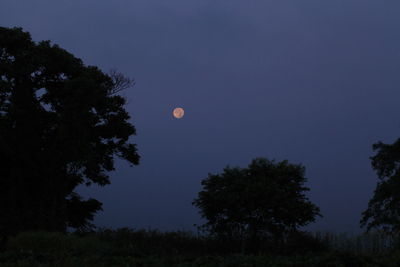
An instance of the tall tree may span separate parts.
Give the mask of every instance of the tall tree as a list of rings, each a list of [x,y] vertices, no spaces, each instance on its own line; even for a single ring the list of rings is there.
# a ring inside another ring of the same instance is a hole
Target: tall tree
[[[277,162],[258,157],[252,161],[248,168],[236,168],[226,167],[221,174],[211,174],[202,181],[203,189],[193,203],[199,209],[202,216],[208,221],[204,226],[212,233],[230,239],[250,240],[254,242],[261,238],[272,238],[278,240],[286,233],[297,230],[297,228],[315,220],[315,217],[320,215],[319,208],[310,202],[303,192],[310,190],[303,185],[306,181],[304,166],[291,164],[286,161]]]
[[[116,155],[134,165],[138,164],[139,158],[135,144],[130,143],[128,139],[135,134],[135,127],[127,121],[131,118],[124,108],[125,99],[116,93],[133,85],[133,81],[114,71],[108,75],[104,73],[96,67],[83,65],[82,61],[58,46],[47,41],[33,42],[30,35],[19,28],[0,28],[0,231],[12,232],[37,229],[65,231],[67,226],[78,228],[89,226],[95,212],[101,209],[101,203],[94,199],[83,200],[74,190],[80,184],[89,185],[93,183],[103,186],[110,183],[107,172],[114,170],[114,159]]]
[[[362,227],[367,227],[367,231],[373,228],[382,229],[388,232],[395,233],[399,233],[400,229],[400,138],[392,144],[385,144],[381,142],[376,143],[373,145],[373,149],[378,152],[371,158],[372,167],[376,172],[379,179],[373,196],[368,203],[368,207],[362,214],[362,218],[360,222]]]

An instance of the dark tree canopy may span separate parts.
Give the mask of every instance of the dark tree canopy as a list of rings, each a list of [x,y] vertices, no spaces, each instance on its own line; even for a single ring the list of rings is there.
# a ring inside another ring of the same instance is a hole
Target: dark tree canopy
[[[17,27],[12,29],[0,27],[0,230],[13,232],[17,231],[38,229],[64,231],[67,226],[78,228],[89,226],[95,212],[101,209],[101,203],[94,199],[84,200],[73,191],[78,185],[94,183],[103,186],[110,183],[107,172],[114,170],[114,157],[118,156],[132,164],[138,164],[139,158],[135,144],[129,143],[129,138],[135,134],[135,127],[128,122],[130,117],[124,108],[125,99],[115,93],[132,85],[133,81],[114,71],[109,76],[96,67],[83,65],[82,61],[58,46],[46,41],[32,42],[30,34]]]
[[[366,226],[368,231],[373,228],[382,229],[388,232],[394,232],[399,233],[400,229],[400,139],[392,144],[386,144],[379,142],[373,145],[373,149],[378,152],[371,159],[372,167],[377,173],[379,179],[373,196],[369,201],[367,210],[363,212],[361,221],[360,223],[362,227]]]
[[[316,216],[320,216],[318,207],[311,203],[303,192],[310,190],[303,185],[306,181],[304,166],[291,164],[286,161],[277,162],[258,157],[252,161],[248,168],[234,168],[226,167],[221,174],[211,174],[202,181],[203,189],[193,203],[199,209],[202,216],[208,221],[204,226],[212,233],[230,238],[278,237],[289,231],[295,231],[299,227],[314,221]]]

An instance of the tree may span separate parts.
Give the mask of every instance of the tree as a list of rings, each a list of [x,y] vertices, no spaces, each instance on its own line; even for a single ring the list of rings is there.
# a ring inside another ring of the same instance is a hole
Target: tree
[[[317,207],[309,201],[304,192],[310,190],[303,185],[306,181],[304,167],[300,165],[289,164],[288,161],[275,162],[262,158],[257,158],[252,161],[248,168],[234,168],[226,167],[222,174],[209,174],[208,178],[202,180],[203,190],[198,193],[198,198],[194,200],[193,204],[200,209],[200,215],[208,221],[204,227],[213,234],[230,239],[250,239],[253,243],[260,238],[273,238],[277,240],[281,239],[285,233],[297,230],[298,226],[302,226],[314,221],[316,216],[321,216]]]
[[[381,229],[387,232],[395,233],[399,233],[400,229],[400,138],[392,144],[385,144],[381,142],[373,144],[373,150],[378,152],[371,158],[372,167],[376,172],[379,179],[373,196],[368,203],[368,207],[362,214],[362,218],[360,222],[361,227],[367,227],[367,231],[373,228]]]
[[[109,76],[96,67],[84,65],[81,60],[49,41],[33,42],[30,35],[19,28],[0,28],[0,232],[14,232],[39,229],[44,230],[65,231],[67,226],[78,228],[88,227],[96,211],[101,210],[101,203],[94,199],[83,200],[74,190],[80,184],[96,184],[103,186],[110,183],[107,172],[114,170],[114,160],[116,156],[127,161],[132,165],[138,164],[139,158],[135,144],[129,143],[129,138],[135,134],[135,128],[127,121],[131,118],[124,108],[125,99],[116,93],[133,85],[133,81],[114,71]]]

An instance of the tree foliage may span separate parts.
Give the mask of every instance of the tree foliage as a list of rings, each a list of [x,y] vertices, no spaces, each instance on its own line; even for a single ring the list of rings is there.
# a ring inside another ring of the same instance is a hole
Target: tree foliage
[[[379,179],[373,196],[368,203],[368,207],[362,214],[362,218],[360,222],[362,227],[367,227],[367,231],[373,228],[382,229],[388,232],[400,232],[400,138],[392,144],[385,144],[381,142],[376,143],[373,145],[373,149],[378,152],[371,158],[372,167],[376,172]]]
[[[286,161],[276,162],[262,158],[258,158],[253,160],[247,168],[236,168],[226,167],[222,174],[211,174],[202,181],[203,190],[199,192],[198,198],[192,203],[200,209],[201,216],[208,221],[204,226],[211,232],[219,236],[236,239],[250,239],[254,240],[261,237],[282,237],[282,235],[314,221],[316,216],[320,216],[318,207],[310,202],[304,193],[310,189],[304,186],[306,180],[304,166],[291,164]]]
[[[89,185],[93,183],[103,186],[110,183],[107,172],[114,170],[114,157],[118,156],[132,164],[138,164],[139,158],[135,144],[130,143],[128,139],[135,134],[135,128],[127,121],[131,118],[124,108],[125,99],[116,94],[134,83],[115,71],[108,76],[96,67],[83,65],[82,61],[63,49],[47,41],[33,42],[29,33],[23,31],[19,28],[0,28],[0,230],[11,232],[36,229],[64,231],[67,226],[79,228],[89,226],[95,212],[101,209],[101,203],[94,199],[83,200],[74,190],[80,184]]]

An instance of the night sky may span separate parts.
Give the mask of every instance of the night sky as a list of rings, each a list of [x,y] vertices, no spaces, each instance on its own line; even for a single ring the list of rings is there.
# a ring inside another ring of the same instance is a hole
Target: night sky
[[[131,140],[138,145],[141,164],[130,168],[126,162],[116,161],[117,171],[110,173],[112,185],[77,189],[84,197],[94,197],[103,202],[104,211],[97,214],[94,223],[99,226],[145,228],[172,230],[192,229],[193,224],[202,222],[198,213],[191,203],[201,188],[200,181],[210,173],[221,172],[225,165],[245,167],[257,156],[303,164],[306,168],[307,186],[312,190],[307,194],[325,216],[305,229],[341,232],[358,232],[361,215],[373,193],[378,178],[371,168],[369,157],[373,155],[372,144],[378,141],[391,143],[400,136],[400,0],[339,0],[335,1],[299,0],[111,0],[0,0],[0,26],[9,27],[18,26],[31,33],[34,40],[50,40],[83,60],[85,64],[98,66],[106,72],[113,68],[136,80],[136,85],[123,93],[128,100],[127,109],[138,132]],[[178,106],[185,108],[185,116],[179,120],[172,117],[172,109]]]

